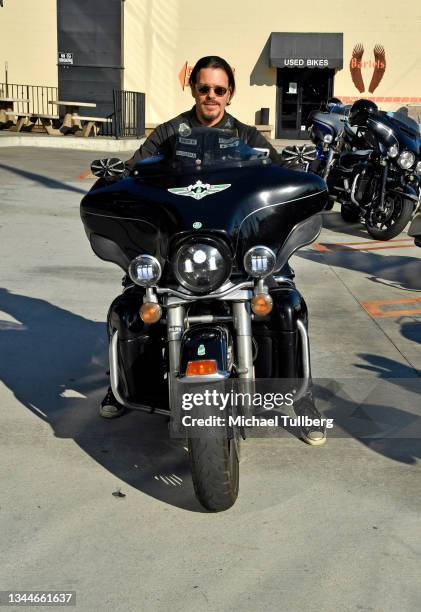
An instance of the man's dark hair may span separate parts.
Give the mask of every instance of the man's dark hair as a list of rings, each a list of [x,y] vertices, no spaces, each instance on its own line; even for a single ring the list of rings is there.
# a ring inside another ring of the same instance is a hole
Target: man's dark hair
[[[195,86],[198,74],[201,69],[206,68],[217,68],[221,69],[225,71],[228,77],[228,81],[229,87],[231,91],[231,98],[233,97],[235,90],[235,80],[233,71],[229,64],[222,58],[218,56],[205,56],[198,60],[193,68],[193,69],[189,78],[189,84],[192,88]]]

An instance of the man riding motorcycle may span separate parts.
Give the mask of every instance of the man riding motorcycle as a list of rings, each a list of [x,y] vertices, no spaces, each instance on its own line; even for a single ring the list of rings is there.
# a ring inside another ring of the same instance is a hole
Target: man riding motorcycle
[[[159,153],[165,154],[170,152],[172,137],[184,129],[198,127],[213,127],[233,132],[243,141],[252,147],[267,148],[272,161],[281,164],[281,158],[273,147],[260,133],[256,128],[242,123],[225,111],[235,93],[235,81],[232,69],[224,59],[216,56],[208,56],[200,59],[193,68],[189,81],[192,95],[195,100],[193,108],[166,122],[156,128],[130,160],[125,163],[131,170],[137,162]]]
[[[140,148],[126,163],[127,170],[132,170],[137,162],[157,154],[168,156],[172,154],[176,136],[188,135],[192,127],[211,127],[231,132],[251,147],[268,149],[270,157],[274,163],[282,164],[281,158],[271,144],[253,127],[242,123],[225,111],[235,93],[235,83],[233,71],[225,60],[216,56],[208,56],[200,59],[193,68],[189,81],[192,95],[196,102],[192,109],[157,127]],[[111,305],[108,318],[109,327],[121,325],[121,315],[124,311],[125,331],[129,338],[131,330],[144,331],[145,346],[154,344],[153,327],[142,322],[139,315],[139,308],[142,303],[143,295],[142,290],[125,277],[123,281],[124,290],[122,295],[118,296]],[[276,286],[269,291],[274,303],[271,325],[278,330],[287,331],[289,322],[294,312],[306,307],[301,304],[286,304],[283,298],[283,292]],[[119,417],[126,409],[116,401],[110,386],[100,408],[100,415],[105,418]],[[322,445],[326,439],[325,428],[312,425],[302,430],[302,438],[311,445]],[[310,397],[302,402],[302,410],[313,419],[321,418]],[[292,279],[294,275],[288,263],[282,271],[283,275]]]

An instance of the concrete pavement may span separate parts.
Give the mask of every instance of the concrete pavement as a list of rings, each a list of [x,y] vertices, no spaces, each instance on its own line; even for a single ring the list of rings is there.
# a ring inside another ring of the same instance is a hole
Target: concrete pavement
[[[248,440],[243,446],[239,500],[231,510],[217,515],[204,513],[195,499],[184,446],[169,438],[164,418],[134,413],[110,423],[97,417],[97,407],[107,383],[107,351],[104,322],[109,304],[119,290],[120,269],[93,256],[80,221],[78,205],[92,181],[85,178],[94,152],[0,147],[0,423],[0,496],[1,557],[0,590],[60,589],[77,591],[77,610],[92,611],[273,611],[418,611],[421,592],[419,580],[420,538],[419,507],[421,440],[412,434],[420,411],[421,335],[421,308],[415,300],[421,296],[421,253],[403,233],[395,243],[374,244],[360,226],[343,225],[337,207],[325,215],[325,227],[317,245],[299,252],[293,259],[298,285],[309,305],[313,376],[336,382],[346,413],[365,421],[384,406],[384,422],[394,436],[364,439],[350,435],[343,419],[343,437],[332,437],[323,448],[310,448],[293,436]],[[126,496],[119,499],[111,494],[119,488]],[[410,438],[396,438],[404,428]]]

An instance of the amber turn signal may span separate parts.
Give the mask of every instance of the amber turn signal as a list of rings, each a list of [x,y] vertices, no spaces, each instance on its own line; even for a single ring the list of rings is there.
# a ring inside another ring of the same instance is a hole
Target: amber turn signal
[[[187,365],[186,376],[200,376],[213,374],[217,373],[217,364],[215,360],[198,360],[196,361],[189,361]]]
[[[251,304],[252,311],[259,316],[263,316],[268,315],[272,311],[273,305],[273,301],[270,295],[266,294],[257,294],[253,296]]]
[[[161,319],[162,315],[162,310],[160,304],[147,302],[141,305],[140,312],[140,317],[145,323],[152,324],[157,322]]]

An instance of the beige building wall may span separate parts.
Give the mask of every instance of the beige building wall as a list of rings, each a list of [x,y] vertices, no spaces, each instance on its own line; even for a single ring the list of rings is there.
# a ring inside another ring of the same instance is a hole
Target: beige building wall
[[[9,83],[57,86],[57,21],[56,0],[4,0],[4,6],[0,8],[0,83],[5,81],[5,61],[8,65],[8,79]]]
[[[190,0],[125,0],[124,55],[125,75],[123,88],[145,92],[147,101],[146,121],[155,123],[161,122],[189,108],[193,102],[188,88],[182,91],[178,75],[186,61],[191,65],[203,55],[218,54],[226,58],[235,69],[238,91],[230,108],[231,112],[245,122],[254,123],[256,111],[262,107],[270,107],[270,122],[275,123],[276,87],[276,69],[269,66],[268,42],[271,32],[344,32],[344,67],[335,76],[335,95],[351,97],[374,97],[382,108],[390,109],[398,107],[411,98],[421,100],[421,2],[417,0],[372,0],[369,4],[363,0],[337,0],[333,3],[316,3],[312,0],[302,0],[298,3],[285,0],[212,0],[211,4]],[[4,81],[4,66],[8,62],[9,82],[57,86],[57,45],[56,0],[4,0],[4,6],[0,8],[0,82]],[[363,58],[368,64],[361,69],[367,90],[360,95],[352,82],[349,66],[353,48],[358,43],[364,44],[365,52]],[[372,96],[367,91],[373,69],[367,62],[374,61],[373,49],[376,44],[382,44],[386,53],[386,70],[382,81]]]
[[[209,3],[192,0],[125,0],[125,89],[145,91],[147,98],[146,122],[161,122],[192,106],[192,98],[187,88],[183,93],[177,75],[186,61],[191,65],[203,55],[216,54],[223,56],[235,69],[238,91],[229,111],[246,123],[254,123],[256,111],[262,107],[270,107],[270,122],[275,123],[276,85],[276,68],[269,68],[268,41],[271,32],[344,32],[344,67],[335,76],[335,95],[353,97],[374,97],[382,100],[379,105],[386,109],[402,106],[401,97],[421,98],[421,3],[417,0],[373,0],[368,3],[363,0],[337,0],[333,3],[302,0],[295,2],[284,0],[213,0]],[[349,67],[353,47],[360,42],[365,48],[363,59],[367,64],[361,71],[366,85],[366,93],[360,94],[352,82]],[[367,92],[373,70],[368,61],[374,62],[373,48],[377,43],[384,46],[386,54],[386,72],[373,96]],[[392,97],[400,98],[393,102]]]

